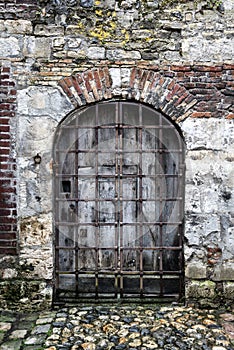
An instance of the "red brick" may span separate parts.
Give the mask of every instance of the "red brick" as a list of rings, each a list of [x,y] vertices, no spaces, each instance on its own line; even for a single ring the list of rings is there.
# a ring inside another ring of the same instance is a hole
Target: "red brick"
[[[1,86],[4,86],[2,87],[7,86],[15,86],[15,83],[11,81],[5,81],[5,80],[1,82]]]
[[[0,217],[4,216],[8,216],[11,215],[11,211],[8,209],[1,209],[0,212]],[[0,220],[1,222],[1,218]]]
[[[173,89],[175,85],[175,81],[173,79],[168,86],[167,88],[168,90],[172,90]]]
[[[7,148],[9,149],[10,147],[10,141],[0,141],[0,147]]]
[[[14,117],[15,115],[16,114],[12,111],[1,111],[0,109],[0,116],[5,117],[3,116],[8,117]]]
[[[68,97],[73,98],[73,95],[70,90],[68,86],[65,81],[66,80],[62,80],[58,82],[60,83],[59,84],[67,95]]]
[[[9,73],[10,72],[10,68],[8,67],[3,67],[2,70],[3,73]]]
[[[68,88],[71,88],[69,87],[73,86],[72,79],[73,78],[67,77],[65,78],[64,79],[64,80]]]
[[[0,80],[4,80],[7,79],[8,80],[10,76],[9,76],[9,74],[0,74]],[[2,83],[2,82],[1,82]],[[2,85],[2,84],[1,84]]]
[[[148,71],[144,70],[143,69],[143,73],[139,84],[139,89],[143,89],[148,76]]]
[[[6,162],[7,163],[9,159],[6,155],[0,155],[0,162],[5,163]],[[2,165],[2,164],[1,163],[1,165]]]
[[[176,95],[178,96],[182,95],[181,96],[185,95],[183,94],[187,92],[186,91],[185,88],[181,86],[178,84],[176,84],[168,95],[166,96],[166,100],[169,101],[170,101],[172,97]]]
[[[82,95],[82,92],[78,82],[76,78],[76,76],[72,76],[72,82],[75,89],[79,95]]]
[[[234,113],[230,113],[224,117],[227,119],[234,119]]]
[[[196,83],[191,82],[187,82],[183,84],[184,86],[187,90],[192,89],[196,87]]]
[[[178,106],[183,100],[189,96],[189,94],[187,91],[183,94],[182,94],[174,104],[174,106]]]
[[[0,148],[0,155],[9,155],[9,149],[5,148]],[[1,145],[1,141],[0,143]]]
[[[224,64],[223,67],[224,70],[234,70],[234,64]]]
[[[0,232],[7,232],[12,230],[12,225],[11,224],[7,224],[3,225],[0,224]]]
[[[153,77],[152,80],[152,81],[149,87],[152,91],[153,89],[153,88],[157,86],[160,79],[160,74],[156,72],[155,72]]]
[[[102,68],[99,68],[98,70],[100,79],[101,79],[102,82],[104,78],[104,73]]]
[[[174,78],[176,75],[176,73],[171,71],[167,71],[169,72],[165,72],[164,75],[166,77]]]
[[[83,76],[85,84],[85,86],[88,92],[92,91],[92,89],[89,81],[92,80],[93,80],[93,76],[92,76],[91,72],[87,72],[89,73],[85,73]]]
[[[206,117],[205,118],[211,117],[211,112],[193,112],[191,116],[194,118]]]
[[[17,255],[17,251],[16,247],[1,247],[1,243],[0,246],[0,255]]]
[[[0,131],[3,132],[9,132],[10,130],[10,129],[9,125],[4,125],[6,126],[0,126]]]
[[[9,92],[9,94],[14,96],[15,95],[17,94],[17,90],[13,89],[12,88]]]
[[[0,180],[0,186],[9,186],[11,183],[11,181],[6,179],[2,179],[4,180]]]
[[[11,104],[3,103],[1,103],[0,106],[0,110],[10,110],[11,108]]]
[[[2,187],[4,188],[0,189],[0,191],[6,193],[4,194],[12,193],[16,193],[16,189],[13,187]]]
[[[206,66],[196,65],[198,66],[194,66],[191,68],[195,71],[210,72],[215,72],[222,71],[222,66]]]
[[[16,218],[14,217],[1,217],[0,222],[3,224],[16,224]]]
[[[15,242],[16,238],[16,232],[0,232],[0,243],[1,241],[1,240],[5,240],[9,241],[10,240],[14,240]]]
[[[9,170],[9,164],[8,163],[6,164],[0,163],[0,169],[5,170]]]
[[[9,118],[4,117],[6,118],[1,117],[0,120],[0,125],[8,125],[9,123]]]
[[[131,70],[130,81],[130,87],[133,88],[134,86],[136,74],[136,68],[135,67]]]
[[[78,84],[83,84],[84,83],[83,78],[81,75],[82,74],[76,74],[76,78],[78,82]]]
[[[96,70],[92,72],[94,73],[93,74],[96,85],[97,90],[101,90],[102,88],[102,86],[99,75],[97,70]]]
[[[187,71],[191,71],[191,66],[181,66],[173,65],[169,68],[173,71],[183,71],[183,72]]]
[[[1,236],[0,238],[0,247],[16,247],[16,240],[1,240]]]
[[[106,67],[104,67],[103,72],[104,72],[105,82],[106,82],[105,87],[108,88],[111,86],[111,78],[109,74],[109,69]]]
[[[3,209],[8,208],[16,208],[16,203],[12,202],[9,201],[10,197],[8,194],[4,194],[4,195],[0,193],[0,198],[2,198],[2,201],[0,201],[0,209],[3,208]],[[3,199],[8,200],[7,203],[5,200],[3,203]],[[8,196],[6,199],[5,196]]]

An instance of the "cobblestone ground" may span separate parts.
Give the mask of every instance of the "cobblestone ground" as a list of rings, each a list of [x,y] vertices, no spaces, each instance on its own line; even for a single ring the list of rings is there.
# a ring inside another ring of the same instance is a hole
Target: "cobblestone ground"
[[[139,349],[145,350],[149,349],[182,350],[234,350],[234,309],[224,310],[198,309],[192,306],[185,307],[177,306],[135,306],[82,306],[62,309],[54,311],[44,311],[39,313],[23,314],[1,310],[0,319],[0,350],[73,350],[77,349],[81,350],[124,349],[134,350]]]

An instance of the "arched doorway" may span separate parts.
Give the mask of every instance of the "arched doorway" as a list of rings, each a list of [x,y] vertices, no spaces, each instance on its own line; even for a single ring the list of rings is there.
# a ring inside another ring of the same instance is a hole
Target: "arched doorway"
[[[180,298],[183,294],[183,209],[184,167],[184,148],[182,139],[175,125],[159,112],[142,104],[123,101],[110,101],[88,106],[74,112],[63,121],[58,128],[54,144],[54,214],[55,236],[55,302],[62,302],[96,298],[112,299],[137,298]]]

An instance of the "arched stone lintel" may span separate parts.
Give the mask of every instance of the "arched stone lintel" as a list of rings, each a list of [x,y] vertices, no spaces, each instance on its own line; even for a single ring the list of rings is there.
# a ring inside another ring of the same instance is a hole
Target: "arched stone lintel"
[[[89,70],[82,73],[78,73],[60,80],[59,84],[75,108],[99,101],[108,100],[112,98],[121,98],[127,100],[134,100],[148,104],[161,111],[177,123],[183,120],[193,113],[193,107],[198,101],[185,88],[177,83],[175,79],[165,77],[158,72],[139,68],[113,68],[103,67]]]

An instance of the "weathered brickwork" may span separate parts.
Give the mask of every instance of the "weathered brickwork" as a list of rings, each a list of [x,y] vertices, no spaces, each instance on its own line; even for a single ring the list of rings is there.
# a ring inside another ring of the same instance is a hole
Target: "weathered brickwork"
[[[0,94],[1,98],[0,109],[0,182],[0,196],[1,200],[0,205],[0,254],[6,254],[15,255],[17,247],[17,218],[16,195],[16,170],[15,147],[14,141],[15,137],[14,133],[11,132],[11,126],[15,121],[16,91],[15,82],[12,80],[10,68],[4,65],[1,67],[0,78]]]
[[[15,303],[21,307],[28,307],[30,300],[35,308],[51,302],[54,271],[53,244],[53,152],[54,136],[59,125],[67,115],[85,105],[108,100],[125,100],[143,103],[161,112],[179,128],[185,142],[186,154],[184,255],[185,261],[185,298],[198,299],[202,303],[232,302],[234,293],[234,174],[233,170],[234,150],[234,108],[233,103],[234,95],[234,49],[233,38],[234,8],[233,1],[227,0],[217,9],[212,9],[204,2],[189,1],[162,8],[159,1],[126,1],[22,0],[0,1],[0,63],[1,71],[0,94],[1,100],[0,107],[1,157],[0,174],[0,276],[1,304],[9,307]],[[34,159],[38,154],[42,160],[37,164]]]

